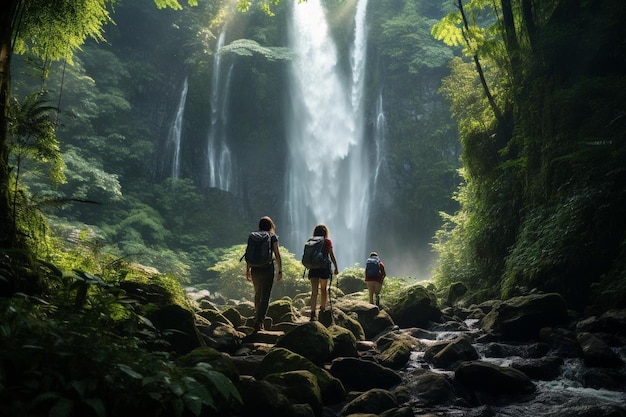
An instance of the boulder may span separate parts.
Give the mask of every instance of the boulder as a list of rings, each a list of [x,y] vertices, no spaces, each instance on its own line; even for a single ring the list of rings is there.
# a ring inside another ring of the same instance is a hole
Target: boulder
[[[259,416],[259,410],[263,410],[264,415],[280,417],[294,417],[295,412],[289,400],[286,396],[282,394],[279,388],[266,381],[262,381],[251,378],[242,378],[237,387],[243,401],[243,405],[238,415],[242,417],[255,417]]]
[[[176,362],[179,366],[186,367],[192,367],[201,362],[210,364],[214,370],[223,374],[236,385],[240,378],[238,369],[230,356],[215,349],[210,347],[202,347],[195,349],[189,353],[177,359]]]
[[[283,348],[274,348],[265,356],[254,372],[255,379],[263,379],[268,375],[274,373],[285,372],[297,370],[306,370],[311,372],[317,378],[317,382],[320,388],[322,400],[325,405],[336,404],[344,400],[346,395],[345,388],[339,379],[333,376],[327,371],[319,367],[304,357],[298,354]]]
[[[276,347],[281,347],[303,356],[315,364],[320,364],[329,359],[334,347],[334,344],[332,336],[326,327],[317,321],[310,321],[300,325],[282,336],[276,343]]]
[[[554,356],[547,356],[542,358],[514,360],[511,364],[512,368],[517,369],[523,372],[531,379],[548,381],[557,379],[561,373],[561,366],[565,363],[562,358]]]
[[[235,328],[237,328],[245,324],[245,319],[238,310],[237,310],[231,306],[226,308],[221,312],[222,316],[229,320]]]
[[[147,317],[156,329],[160,331],[164,340],[168,342],[174,352],[180,355],[186,354],[197,348],[205,345],[205,344],[196,326],[193,313],[176,304],[171,304],[160,308],[147,315]]]
[[[231,325],[216,322],[211,324],[210,326],[196,326],[201,334],[206,345],[214,348],[220,351],[232,354],[236,352],[241,347],[243,338],[247,335],[237,330]]]
[[[563,324],[567,321],[568,315],[565,301],[562,296],[556,293],[537,294],[515,297],[497,304],[481,321],[481,326],[485,331],[499,333],[504,340],[520,340],[537,339],[541,328]]]
[[[397,388],[394,393],[400,402],[405,402],[414,401],[415,397],[427,407],[449,405],[455,402],[458,398],[449,376],[443,373],[433,372],[429,370],[419,370],[412,373],[408,378],[409,382],[404,383]]]
[[[441,312],[437,306],[437,299],[434,293],[422,285],[416,284],[405,289],[400,296],[388,302],[388,311],[393,321],[401,328],[416,327],[428,328],[432,322],[436,322],[440,320],[441,316]]]
[[[400,334],[389,332],[376,340],[377,345],[379,352],[375,357],[378,363],[386,367],[393,369],[400,369],[404,367],[410,359],[412,347],[420,345],[410,336],[406,334]]]
[[[479,358],[478,353],[472,344],[471,340],[466,336],[461,336],[449,342],[438,343],[428,348],[424,353],[424,360],[431,363],[438,368],[452,370],[462,362],[475,360]]]
[[[577,334],[577,339],[582,349],[584,362],[588,367],[619,368],[624,366],[624,363],[618,354],[613,351],[609,346],[600,339],[592,334],[590,333],[585,332]]]
[[[323,408],[320,389],[315,376],[310,371],[302,370],[297,370],[267,375],[264,380],[274,385],[290,400],[292,404],[309,404],[315,416],[320,416]]]
[[[268,307],[267,316],[272,318],[273,323],[288,322],[295,322],[297,314],[295,310],[293,309],[292,302],[289,298],[286,297],[281,299],[271,302]]]
[[[335,325],[331,325],[328,329],[333,341],[333,350],[331,354],[331,358],[344,357],[354,357],[358,356],[356,341],[356,339],[352,332],[342,327]]]
[[[479,361],[471,361],[460,364],[455,371],[455,380],[468,391],[473,392],[480,392],[492,395],[512,395],[529,394],[534,392],[536,388],[534,384],[529,377],[519,370],[508,367],[502,367],[491,363]]]
[[[401,383],[402,381],[400,375],[393,370],[371,361],[358,358],[338,358],[331,361],[330,374],[339,379],[344,385],[358,391],[363,391],[374,388],[388,389]]]
[[[204,309],[197,312],[196,314],[206,319],[211,323],[220,323],[235,327],[233,323],[221,313],[217,310],[213,309]]]
[[[342,417],[359,413],[372,413],[377,415],[393,408],[397,408],[398,406],[397,401],[393,393],[383,389],[374,388],[363,393],[348,403],[341,412]]]
[[[333,311],[335,324],[351,331],[355,337],[356,341],[363,341],[366,339],[364,330],[362,326],[357,319],[357,315],[353,313],[352,316],[346,313],[339,309],[335,308]]]

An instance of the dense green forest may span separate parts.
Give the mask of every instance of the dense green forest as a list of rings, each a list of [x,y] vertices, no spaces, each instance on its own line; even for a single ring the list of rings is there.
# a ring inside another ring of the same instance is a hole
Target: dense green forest
[[[223,291],[229,297],[249,297],[249,288],[242,290],[243,268],[238,261],[245,238],[261,215],[269,214],[285,223],[283,178],[287,172],[289,136],[280,116],[288,106],[283,85],[292,56],[287,46],[285,17],[292,1],[239,1],[235,11],[227,1],[123,0],[111,1],[75,0],[62,2],[9,0],[0,12],[0,286],[2,294],[0,336],[4,346],[0,371],[0,384],[32,359],[58,367],[45,375],[27,374],[21,393],[0,394],[12,400],[10,411],[40,413],[53,403],[58,416],[70,408],[101,416],[114,403],[130,415],[143,407],[170,404],[181,414],[200,415],[197,407],[208,406],[218,410],[237,390],[211,369],[184,368],[165,357],[153,358],[142,348],[157,343],[144,320],[153,306],[137,307],[116,289],[127,283],[155,284],[167,290],[167,301],[187,307],[183,284]],[[369,3],[364,129],[373,136],[380,119],[375,103],[385,102],[385,147],[376,196],[369,206],[368,242],[388,252],[391,277],[429,278],[440,291],[459,281],[470,289],[465,304],[537,291],[561,293],[571,309],[590,313],[626,305],[626,117],[626,7],[619,0],[472,0],[435,3],[425,0],[376,0]],[[237,185],[231,192],[209,184],[201,150],[211,123],[211,84],[220,30],[229,21],[229,41],[219,55],[232,65],[229,123],[233,154],[239,155]],[[349,46],[353,27],[341,18],[354,13],[355,1],[327,0],[331,33],[339,44],[339,68],[349,68]],[[173,177],[169,135],[187,83],[183,154],[179,175]],[[276,297],[304,290],[296,250],[284,249],[285,267],[291,277],[276,288]],[[344,276],[359,277],[359,266],[341,264]],[[77,371],[73,378],[63,378],[64,364]],[[141,375],[154,375],[153,384],[140,385]],[[214,389],[195,396],[206,379]],[[46,393],[32,406],[25,400],[41,392]],[[127,397],[117,398],[121,386]]]

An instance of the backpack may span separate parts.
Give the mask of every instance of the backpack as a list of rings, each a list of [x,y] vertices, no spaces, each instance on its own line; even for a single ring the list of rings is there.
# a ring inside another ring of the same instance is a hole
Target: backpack
[[[302,263],[306,268],[311,269],[316,269],[324,267],[326,264],[326,258],[323,253],[323,250],[325,239],[323,236],[314,236],[309,238],[305,244],[303,253],[302,258]]]
[[[366,277],[369,278],[380,278],[381,274],[380,263],[380,259],[377,257],[369,257],[366,262],[365,273]]]
[[[245,253],[243,256],[248,264],[253,267],[262,267],[266,266],[272,262],[272,257],[271,234],[266,231],[255,231],[250,233]]]

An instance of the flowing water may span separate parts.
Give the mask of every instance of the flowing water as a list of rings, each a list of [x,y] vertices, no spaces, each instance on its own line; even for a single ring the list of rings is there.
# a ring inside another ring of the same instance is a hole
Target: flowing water
[[[210,100],[211,114],[207,145],[207,165],[209,186],[226,191],[234,191],[234,166],[233,157],[227,143],[228,109],[228,103],[232,70],[232,65],[226,70],[226,74],[222,74],[222,57],[218,50],[225,45],[226,26],[224,26],[219,36],[213,63],[213,75],[211,85],[211,96]]]
[[[365,257],[365,240],[368,217],[370,172],[363,143],[363,92],[366,57],[366,28],[365,24],[367,0],[358,0],[353,43],[351,51],[351,72],[347,81],[341,71],[336,45],[331,35],[324,10],[319,0],[311,0],[293,7],[289,29],[289,46],[295,54],[290,70],[289,91],[291,111],[286,118],[289,149],[285,193],[287,220],[287,246],[299,249],[317,223],[326,223],[330,229],[340,268],[352,265]]]
[[[188,80],[185,78],[175,118],[168,135],[168,146],[173,147],[172,158],[172,164],[171,177],[177,179],[180,177],[181,143],[183,119],[188,88]]]

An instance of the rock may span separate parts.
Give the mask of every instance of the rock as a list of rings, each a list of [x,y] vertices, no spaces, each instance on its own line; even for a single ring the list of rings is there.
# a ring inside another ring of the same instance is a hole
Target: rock
[[[590,367],[616,368],[623,367],[624,363],[620,357],[605,343],[602,340],[590,333],[585,332],[577,334],[577,339],[582,349],[585,364]]]
[[[388,312],[395,323],[401,328],[416,327],[428,328],[431,323],[439,321],[441,313],[437,306],[437,300],[434,293],[421,285],[417,284],[409,287],[396,299],[389,303]]]
[[[192,367],[201,362],[210,364],[214,370],[223,374],[235,384],[237,384],[240,378],[238,369],[230,356],[215,349],[210,347],[203,347],[195,349],[189,353],[177,359],[176,362],[179,366],[188,367]]]
[[[334,347],[332,336],[326,327],[317,321],[309,321],[295,328],[286,334],[277,341],[276,347],[281,347],[303,356],[315,364],[320,364],[329,359]]]
[[[446,305],[450,306],[454,306],[461,297],[467,293],[468,289],[464,283],[460,282],[457,282],[450,284],[447,290],[445,300],[446,298]]]
[[[319,367],[304,357],[300,355],[283,348],[274,348],[265,356],[254,372],[254,377],[260,380],[271,373],[285,372],[297,370],[306,370],[311,372],[317,379],[324,405],[337,404],[345,399],[346,393],[344,386],[339,379],[333,376],[327,371]]]
[[[388,389],[401,383],[402,380],[399,374],[392,370],[374,362],[358,358],[339,358],[332,360],[330,368],[330,374],[342,381],[341,382],[346,386],[359,391],[363,391],[374,388]]]
[[[540,340],[550,346],[550,351],[553,355],[565,358],[573,358],[582,357],[582,350],[574,332],[560,328],[547,327],[540,330]]]
[[[344,357],[354,357],[358,356],[356,341],[356,339],[352,332],[342,327],[335,325],[328,327],[328,331],[332,337],[333,343],[333,350],[331,354],[331,358]]]
[[[252,376],[265,356],[263,355],[248,355],[244,356],[231,356],[231,360],[235,367],[237,368],[239,375],[245,375]]]
[[[613,309],[605,312],[598,316],[592,316],[577,323],[577,331],[582,332],[599,333],[616,334],[614,335],[626,336],[626,309]]]
[[[477,360],[479,357],[478,353],[471,343],[471,340],[467,337],[461,336],[448,343],[434,355],[430,361],[438,368],[452,370],[462,362]]]
[[[398,406],[395,396],[387,390],[375,388],[365,392],[348,403],[341,412],[342,417],[359,413],[368,413],[379,414]]]
[[[454,387],[448,375],[427,370],[419,370],[414,372],[408,377],[409,382],[404,383],[397,388],[394,393],[401,402],[415,401],[415,397],[427,407],[453,404],[457,398]]]
[[[232,326],[217,322],[207,326],[197,326],[199,331],[202,335],[206,345],[214,348],[220,351],[233,354],[241,347],[242,341],[246,335],[244,333],[237,330]]]
[[[263,415],[282,417],[294,417],[295,412],[289,400],[281,393],[279,388],[274,386],[266,381],[255,380],[254,378],[242,378],[237,387],[243,401],[243,404],[239,414],[242,417],[259,417],[259,410],[263,410]]]
[[[363,291],[366,287],[366,285],[363,277],[359,276],[349,275],[342,273],[342,279],[338,280],[337,284],[340,290],[342,290],[344,294],[349,294]]]
[[[267,375],[264,379],[280,389],[281,393],[287,397],[292,404],[309,404],[315,416],[320,416],[323,408],[320,389],[315,376],[311,372],[304,370],[297,370]]]
[[[217,310],[213,309],[204,309],[195,313],[206,319],[211,323],[220,323],[225,324],[229,326],[235,327],[233,323],[227,318]]]
[[[271,318],[274,323],[287,322],[292,322],[292,323],[296,321],[296,312],[293,308],[291,299],[284,297],[284,298],[271,302],[268,307],[267,316]]]
[[[515,360],[511,363],[511,367],[521,371],[531,379],[548,381],[553,380],[559,377],[561,373],[561,367],[564,363],[563,358],[552,356],[542,357],[544,358],[530,359],[525,359]]]
[[[335,317],[334,318],[335,324],[351,331],[355,337],[356,341],[363,341],[366,339],[364,330],[362,326],[356,318],[358,315],[354,314],[355,318],[345,313],[339,309],[334,309],[333,313]]]
[[[419,343],[407,334],[398,334],[391,332],[389,332],[376,340],[377,345],[379,352],[374,358],[383,366],[393,369],[401,369],[407,364],[410,359],[412,347],[419,346]]]
[[[537,294],[515,297],[497,304],[481,321],[481,326],[485,331],[499,333],[504,340],[520,340],[535,339],[539,337],[540,328],[566,323],[568,315],[565,301],[561,295],[554,293],[548,294]]]
[[[231,306],[226,308],[221,312],[222,316],[229,320],[235,328],[237,328],[245,324],[245,318],[240,314],[241,313]]]
[[[516,395],[533,393],[536,389],[534,383],[521,371],[508,367],[501,367],[487,362],[477,361],[471,361],[460,364],[455,371],[455,380],[467,390],[471,392],[480,392],[492,395]]]
[[[197,348],[205,345],[196,326],[193,313],[176,304],[171,304],[160,308],[147,315],[147,317],[155,327],[161,332],[163,339],[169,343],[173,351],[180,355],[186,354]]]
[[[412,408],[408,406],[403,406],[405,407],[393,408],[385,411],[378,416],[380,417],[413,417],[414,415]]]
[[[584,387],[596,389],[619,390],[623,389],[623,386],[625,381],[625,377],[614,369],[592,368],[583,369],[581,376],[582,378],[582,383]]]

